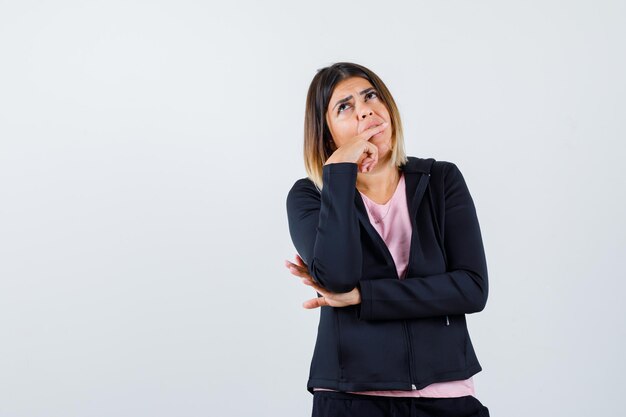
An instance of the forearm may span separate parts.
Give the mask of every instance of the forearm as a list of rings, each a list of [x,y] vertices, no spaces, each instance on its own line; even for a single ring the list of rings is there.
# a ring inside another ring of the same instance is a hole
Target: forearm
[[[444,209],[443,249],[447,262],[447,270],[440,273],[424,276],[412,276],[402,279],[384,277],[360,282],[362,301],[359,317],[365,320],[406,319],[440,315],[463,314],[475,313],[484,309],[488,296],[488,275],[485,255],[480,228],[473,200],[462,175],[456,166],[451,164],[445,176],[445,198]]]
[[[323,166],[323,186],[321,195],[316,202],[310,193],[293,190],[288,197],[287,204],[290,232],[296,249],[307,265],[314,280],[329,291],[341,293],[354,289],[361,275],[362,261],[362,253],[360,239],[360,228],[355,203],[357,165],[353,163],[336,163]]]
[[[457,270],[442,274],[423,277],[407,278],[401,280],[395,279],[381,279],[362,281],[359,284],[362,299],[358,317],[363,320],[380,320],[409,319],[441,315],[468,314],[478,312],[483,310],[487,301],[488,295],[487,275],[464,270]]]

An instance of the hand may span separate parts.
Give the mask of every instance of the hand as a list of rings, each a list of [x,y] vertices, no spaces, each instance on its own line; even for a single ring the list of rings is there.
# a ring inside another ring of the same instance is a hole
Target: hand
[[[336,149],[325,163],[325,165],[331,163],[348,162],[357,163],[360,172],[369,172],[374,168],[378,161],[378,147],[369,141],[373,136],[384,131],[389,126],[389,122],[385,122],[380,125],[369,128],[357,135],[349,141]]]
[[[346,293],[333,293],[315,283],[313,279],[309,273],[306,265],[299,255],[296,254],[296,264],[285,260],[285,265],[293,275],[301,277],[303,283],[314,288],[323,297],[318,297],[308,300],[303,303],[303,308],[311,309],[323,306],[342,307],[352,305],[356,305],[361,303],[360,290],[356,287],[351,291]]]

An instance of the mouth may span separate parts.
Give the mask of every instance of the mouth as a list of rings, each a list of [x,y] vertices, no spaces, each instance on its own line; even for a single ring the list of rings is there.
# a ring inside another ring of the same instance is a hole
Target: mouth
[[[375,127],[379,126],[385,122],[383,121],[379,121],[381,122],[376,122],[368,124],[363,130],[364,131],[369,129]],[[380,132],[374,135],[372,136],[376,136],[383,132]]]

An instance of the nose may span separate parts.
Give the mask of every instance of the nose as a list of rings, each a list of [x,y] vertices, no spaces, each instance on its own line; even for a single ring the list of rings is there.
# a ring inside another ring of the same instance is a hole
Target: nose
[[[361,116],[362,119],[365,119],[368,115],[371,116],[373,115],[373,112],[370,110],[364,110],[366,111],[362,111]]]

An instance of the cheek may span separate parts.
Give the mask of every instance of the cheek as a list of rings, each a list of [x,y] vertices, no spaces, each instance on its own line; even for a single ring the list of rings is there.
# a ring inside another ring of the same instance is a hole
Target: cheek
[[[337,123],[333,128],[333,136],[336,142],[342,144],[354,137],[357,133],[357,128],[356,124],[346,123]]]
[[[379,103],[376,110],[378,114],[386,120],[389,121],[390,119],[390,115],[388,111],[385,106],[381,103]]]

